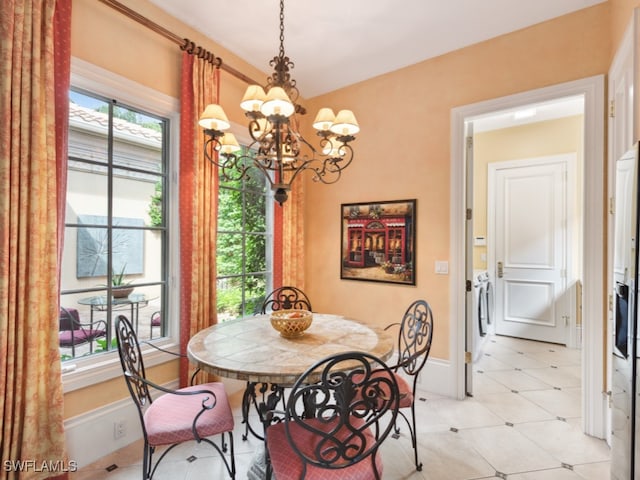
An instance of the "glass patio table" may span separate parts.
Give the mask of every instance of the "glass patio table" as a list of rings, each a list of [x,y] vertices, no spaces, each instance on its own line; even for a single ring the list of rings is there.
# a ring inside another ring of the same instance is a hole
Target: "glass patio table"
[[[144,307],[148,305],[149,301],[155,298],[141,293],[132,293],[126,297],[111,297],[109,302],[106,295],[101,295],[83,298],[78,300],[78,304],[90,306],[90,320],[93,324],[94,312],[101,312],[106,311],[110,303],[112,310],[120,310],[124,308],[130,308],[131,315],[129,319],[134,326],[137,333],[140,306]],[[107,342],[111,342],[111,322],[107,321]]]

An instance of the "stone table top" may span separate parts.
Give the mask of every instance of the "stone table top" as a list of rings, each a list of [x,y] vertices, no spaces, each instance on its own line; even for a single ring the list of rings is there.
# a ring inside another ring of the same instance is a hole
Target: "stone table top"
[[[351,351],[365,351],[385,361],[392,355],[395,341],[391,333],[363,323],[337,315],[314,313],[312,325],[300,337],[289,339],[283,337],[271,326],[269,314],[259,315],[243,319],[232,320],[204,329],[191,338],[188,344],[187,353],[191,362],[206,371],[224,377],[258,383],[273,383],[283,386],[292,385],[301,374],[314,363],[330,355]]]

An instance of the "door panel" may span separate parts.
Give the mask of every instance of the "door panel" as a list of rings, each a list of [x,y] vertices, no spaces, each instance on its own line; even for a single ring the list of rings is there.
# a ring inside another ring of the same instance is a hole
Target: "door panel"
[[[536,159],[513,162],[495,168],[495,209],[496,259],[500,264],[497,269],[496,288],[496,333],[523,338],[566,344],[568,331],[564,290],[566,286],[567,200],[567,189],[566,185],[567,165],[565,160]]]

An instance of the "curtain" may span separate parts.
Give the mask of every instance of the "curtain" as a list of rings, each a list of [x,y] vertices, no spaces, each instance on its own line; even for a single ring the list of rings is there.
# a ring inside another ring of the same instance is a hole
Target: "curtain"
[[[281,230],[281,246],[282,250],[281,259],[282,284],[295,286],[305,291],[304,252],[304,196],[303,185],[304,179],[300,177],[295,180],[290,193],[288,201],[284,203],[282,215]],[[311,172],[305,172],[307,175]]]
[[[71,0],[3,0],[0,18],[1,37],[0,48],[0,109],[4,116],[0,129],[0,399],[0,457],[3,462],[2,472],[5,478],[37,479],[55,477],[68,468],[64,443],[63,398],[58,340],[59,260],[61,253],[61,210],[64,179],[67,94],[69,75]],[[33,461],[20,471],[17,463],[6,465],[6,461]]]
[[[181,312],[180,325],[181,350],[185,353],[188,340],[200,330],[217,323],[216,292],[216,251],[217,229],[218,173],[214,165],[205,159],[203,147],[203,134],[197,123],[200,114],[208,104],[216,103],[219,95],[219,69],[206,60],[184,51],[182,64],[181,93],[180,159],[180,265]],[[180,381],[183,386],[189,384],[189,360],[183,359],[180,369]]]

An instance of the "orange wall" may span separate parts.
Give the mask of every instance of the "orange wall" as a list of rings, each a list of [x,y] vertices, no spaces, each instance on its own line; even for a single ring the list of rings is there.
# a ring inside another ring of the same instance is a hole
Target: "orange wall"
[[[456,320],[449,316],[449,276],[434,274],[435,260],[457,261],[449,253],[450,139],[450,111],[455,107],[564,82],[607,73],[611,57],[610,6],[606,3],[488,41],[312,99],[307,107],[312,113],[324,104],[354,110],[359,120],[362,132],[354,143],[356,159],[337,184],[328,186],[307,182],[306,221],[306,288],[317,310],[343,313],[363,320],[382,325],[399,320],[406,306],[416,298],[426,298],[432,305],[435,321],[432,357],[449,359],[449,332]],[[340,228],[339,215],[341,203],[417,198],[417,287],[340,280]]]

